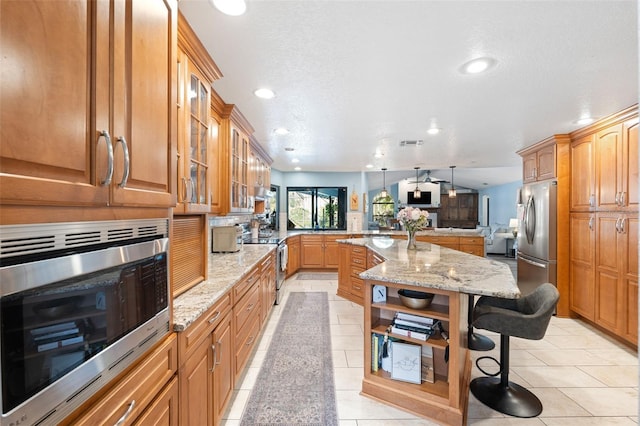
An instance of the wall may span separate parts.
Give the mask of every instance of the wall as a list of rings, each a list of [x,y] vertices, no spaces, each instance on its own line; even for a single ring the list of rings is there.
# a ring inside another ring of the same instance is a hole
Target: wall
[[[483,200],[484,196],[489,196],[489,212],[488,225],[500,224],[508,227],[510,218],[516,218],[517,207],[516,206],[516,200],[518,189],[522,187],[522,181],[520,180],[515,182],[487,188],[479,191],[479,222],[484,224]]]

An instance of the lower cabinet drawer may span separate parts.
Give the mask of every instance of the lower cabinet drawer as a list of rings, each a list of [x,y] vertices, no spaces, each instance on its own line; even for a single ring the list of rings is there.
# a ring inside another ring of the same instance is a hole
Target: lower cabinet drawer
[[[149,406],[163,388],[175,374],[177,369],[177,338],[173,332],[162,344],[152,351],[139,363],[134,366],[126,376],[112,386],[102,398],[94,404],[81,412],[79,417],[71,420],[69,424],[80,425],[110,425],[119,424],[123,425],[132,424]],[[122,422],[118,423],[123,418]]]
[[[259,316],[255,315],[250,323],[246,328],[236,335],[235,348],[235,378],[237,379],[243,371],[244,368],[259,336],[260,330],[260,325]]]
[[[256,285],[248,291],[242,299],[235,305],[233,309],[235,317],[235,328],[236,336],[246,325],[250,324],[249,318],[259,315],[260,305],[259,303],[260,299],[259,286]]]
[[[354,296],[364,297],[364,281],[361,279],[352,277],[351,280],[351,294],[356,295]]]
[[[174,377],[165,387],[155,400],[151,404],[139,418],[135,421],[134,426],[153,425],[178,425],[179,420],[178,411],[178,378]]]
[[[472,245],[462,245],[461,243],[459,250],[460,251],[478,256],[483,257],[484,257],[484,246]]]

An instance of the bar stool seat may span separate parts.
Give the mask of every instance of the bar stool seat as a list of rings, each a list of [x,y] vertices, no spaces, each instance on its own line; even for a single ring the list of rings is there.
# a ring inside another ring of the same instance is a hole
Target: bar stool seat
[[[509,337],[513,336],[533,340],[543,339],[559,298],[559,294],[555,286],[549,283],[544,283],[528,295],[519,299],[507,299],[485,296],[479,298],[473,313],[473,326],[479,329],[484,329],[501,334],[500,361],[500,377],[481,377],[473,379],[470,385],[470,390],[477,399],[491,408],[502,413],[518,417],[534,417],[542,413],[542,403],[532,392],[517,384],[509,381]]]

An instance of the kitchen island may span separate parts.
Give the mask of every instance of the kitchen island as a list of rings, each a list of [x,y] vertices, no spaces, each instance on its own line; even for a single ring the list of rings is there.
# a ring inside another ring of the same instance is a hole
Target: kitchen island
[[[510,269],[506,264],[428,243],[417,243],[418,250],[407,250],[407,241],[385,237],[340,239],[341,249],[365,249],[367,258],[376,255],[378,263],[358,274],[364,284],[362,301],[364,306],[364,376],[361,394],[393,406],[447,425],[466,425],[469,388],[471,376],[471,356],[467,344],[467,316],[469,295],[483,295],[506,298],[519,298],[520,293]],[[414,350],[431,357],[434,369],[432,382],[420,378],[415,382],[400,379],[393,369],[398,367],[391,352],[391,371],[385,371],[379,364],[380,358],[372,344],[374,338],[386,336],[397,342],[411,345]],[[442,325],[443,334],[439,330],[425,340],[391,332],[389,327],[398,313],[427,318]],[[434,297],[431,305],[423,309],[411,309],[401,303],[397,292],[402,289],[432,293]],[[384,296],[373,301],[373,287],[383,289]],[[352,266],[345,262],[339,276]]]

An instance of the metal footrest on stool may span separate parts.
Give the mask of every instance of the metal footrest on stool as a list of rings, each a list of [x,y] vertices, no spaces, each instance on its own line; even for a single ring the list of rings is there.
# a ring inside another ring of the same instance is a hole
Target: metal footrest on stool
[[[470,387],[472,394],[481,402],[491,408],[504,414],[519,417],[526,418],[538,416],[542,411],[543,407],[541,401],[531,392],[525,388],[515,383],[509,381],[507,385],[503,384],[500,378],[496,377],[480,377],[472,380]]]

